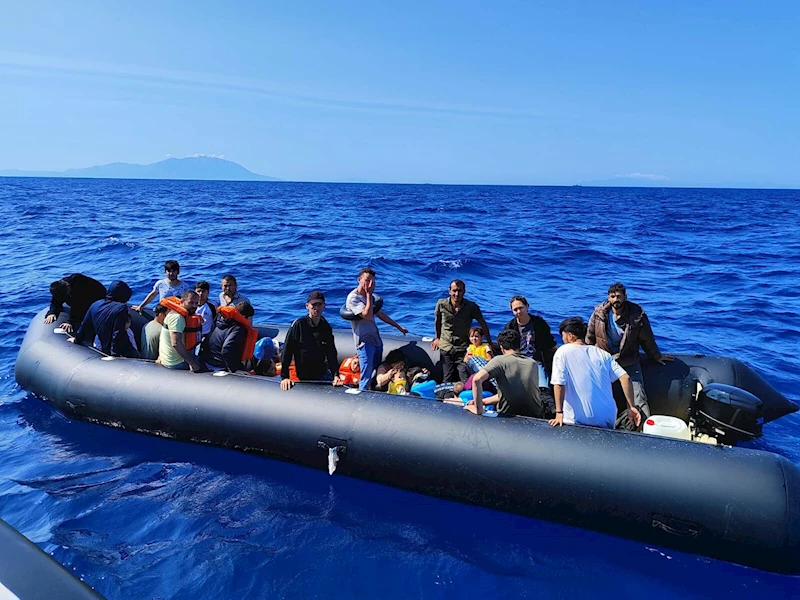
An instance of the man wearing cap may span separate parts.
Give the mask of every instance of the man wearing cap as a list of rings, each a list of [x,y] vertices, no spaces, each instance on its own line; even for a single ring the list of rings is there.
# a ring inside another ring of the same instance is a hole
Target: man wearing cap
[[[297,376],[300,381],[332,381],[334,386],[343,385],[338,372],[338,358],[332,328],[322,315],[325,305],[325,297],[318,289],[309,294],[306,304],[308,315],[295,320],[287,333],[284,345],[281,372],[281,389],[285,391],[291,389],[293,384],[290,378],[290,366],[293,360]]]

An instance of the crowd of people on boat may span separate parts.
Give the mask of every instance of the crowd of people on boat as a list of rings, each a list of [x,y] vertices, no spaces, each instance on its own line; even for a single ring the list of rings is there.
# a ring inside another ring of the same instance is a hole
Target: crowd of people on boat
[[[384,354],[377,319],[405,334],[409,332],[383,311],[383,300],[375,293],[376,273],[372,268],[362,268],[342,310],[351,324],[356,353],[339,364],[333,329],[323,315],[326,305],[324,293],[316,289],[306,297],[306,314],[292,323],[283,342],[260,335],[252,323],[255,311],[248,298],[239,291],[235,275],[223,276],[217,304],[209,301],[211,284],[203,280],[192,285],[180,279],[180,264],[173,259],[164,263],[165,277],[156,281],[150,293],[132,309],[141,314],[154,299],[158,299],[153,318],[142,329],[138,342],[134,334],[128,303],[133,291],[124,281],[115,281],[107,288],[93,278],[77,273],[50,284],[52,300],[44,323],[56,322],[66,304],[70,306],[69,318],[60,325],[76,344],[93,346],[106,355],[152,360],[170,370],[243,372],[270,377],[279,376],[281,390],[290,391],[296,383],[313,382],[431,398],[460,406],[477,415],[489,413],[546,418],[552,425],[575,424],[636,429],[650,413],[642,375],[640,347],[652,361],[664,365],[673,358],[660,352],[648,318],[642,307],[628,300],[625,286],[617,281],[608,288],[606,300],[595,307],[587,324],[580,316],[564,319],[557,330],[563,343],[559,347],[548,323],[540,316],[529,313],[528,299],[518,294],[509,300],[512,316],[493,342],[490,329],[478,304],[466,298],[466,284],[458,278],[450,283],[448,296],[437,301],[434,310],[435,335],[429,347],[440,354],[441,378],[424,365],[411,364],[401,347]],[[618,412],[615,394],[626,409]]]

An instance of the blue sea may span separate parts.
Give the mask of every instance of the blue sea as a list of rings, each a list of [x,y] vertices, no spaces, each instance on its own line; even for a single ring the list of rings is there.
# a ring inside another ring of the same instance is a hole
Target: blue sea
[[[185,280],[208,279],[218,294],[220,276],[232,272],[255,305],[257,323],[286,323],[303,314],[306,294],[317,287],[328,297],[328,317],[335,327],[346,326],[336,313],[362,266],[374,267],[385,311],[415,334],[432,334],[434,304],[454,277],[466,281],[468,297],[480,304],[494,333],[511,317],[508,300],[519,293],[554,327],[566,316],[588,316],[614,280],[626,283],[630,299],[646,308],[663,351],[731,355],[745,360],[794,401],[800,403],[800,276],[800,191],[198,182],[54,179],[0,179],[0,511],[0,515],[107,598],[239,599],[244,598],[688,598],[787,598],[800,596],[800,578],[779,575],[587,531],[440,500],[241,453],[148,437],[67,419],[16,386],[12,368],[28,322],[48,301],[48,283],[72,272],[84,272],[106,283],[123,278],[134,290],[134,302],[140,301],[163,274],[164,259],[178,259]],[[770,424],[752,446],[780,453],[800,465],[800,418],[796,413]]]

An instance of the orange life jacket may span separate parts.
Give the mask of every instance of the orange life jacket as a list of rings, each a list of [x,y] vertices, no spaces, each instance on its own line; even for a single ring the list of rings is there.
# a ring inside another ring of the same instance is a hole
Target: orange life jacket
[[[294,382],[298,382],[300,381],[296,373],[296,369],[294,364],[292,363],[289,368],[290,380]],[[277,362],[276,367],[277,375],[280,376],[282,369],[282,362]]]
[[[224,318],[233,320],[245,327],[247,334],[240,361],[245,362],[253,357],[255,345],[258,339],[258,329],[252,327],[247,319],[233,306],[220,306],[217,310]]]
[[[160,304],[171,310],[176,312],[185,318],[184,340],[184,344],[187,350],[192,350],[197,346],[201,339],[202,323],[202,317],[199,315],[188,315],[187,311],[182,307],[181,301],[178,297],[172,296],[161,299]]]
[[[357,355],[348,358],[343,361],[339,369],[339,375],[345,385],[357,385],[360,380],[360,366],[358,363],[358,358]]]

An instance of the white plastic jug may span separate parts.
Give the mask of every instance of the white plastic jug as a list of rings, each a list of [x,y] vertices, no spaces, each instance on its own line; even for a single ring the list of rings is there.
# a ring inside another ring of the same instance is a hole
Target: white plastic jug
[[[685,440],[691,440],[690,430],[685,422],[678,418],[670,416],[656,415],[652,415],[645,420],[643,427],[643,433]]]

